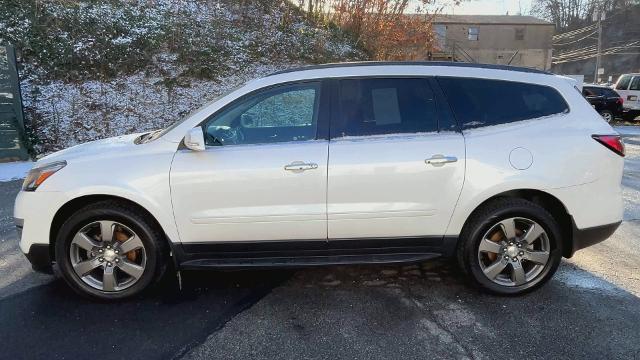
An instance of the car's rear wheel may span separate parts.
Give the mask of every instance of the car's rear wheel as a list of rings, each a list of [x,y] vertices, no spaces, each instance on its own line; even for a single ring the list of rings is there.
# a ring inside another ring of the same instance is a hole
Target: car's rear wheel
[[[161,277],[165,267],[164,242],[161,234],[152,221],[131,207],[115,201],[104,201],[84,207],[76,212],[62,225],[56,240],[56,261],[65,280],[73,289],[83,295],[105,300],[125,298],[139,294]]]
[[[458,258],[460,265],[474,284],[489,292],[506,295],[522,294],[540,286],[550,279],[557,269],[562,256],[562,244],[558,224],[546,210],[538,205],[523,199],[501,198],[492,201],[475,212],[465,226],[461,235],[461,243],[458,250]]]
[[[614,119],[614,116],[612,112],[608,110],[604,110],[600,112],[600,114],[607,123],[611,123]]]

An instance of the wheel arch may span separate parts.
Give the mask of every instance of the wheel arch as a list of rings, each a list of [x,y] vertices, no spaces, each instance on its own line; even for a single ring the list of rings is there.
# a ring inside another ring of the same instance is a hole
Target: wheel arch
[[[563,257],[571,257],[573,246],[573,220],[565,205],[556,197],[544,191],[533,189],[524,188],[505,191],[494,195],[481,202],[470,212],[464,223],[463,229],[475,213],[489,202],[498,198],[518,198],[527,200],[539,205],[548,211],[558,223],[560,227],[562,237],[563,253]]]
[[[55,259],[55,244],[58,232],[63,224],[74,212],[83,207],[97,202],[111,200],[125,204],[132,207],[141,212],[152,221],[154,226],[161,230],[164,235],[165,240],[170,248],[173,248],[173,244],[165,229],[151,212],[143,206],[136,202],[116,195],[98,194],[93,194],[76,197],[70,200],[60,207],[55,214],[52,220],[49,232],[49,250],[51,259]]]

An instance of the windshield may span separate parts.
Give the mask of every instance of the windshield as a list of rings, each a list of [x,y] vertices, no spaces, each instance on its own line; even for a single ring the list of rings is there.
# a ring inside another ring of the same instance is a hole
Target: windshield
[[[145,143],[154,140],[163,136],[167,133],[180,125],[185,121],[190,118],[195,114],[199,112],[203,109],[234,91],[238,89],[244,85],[240,85],[225,91],[213,99],[207,102],[203,105],[196,109],[191,111],[185,116],[181,119],[175,122],[169,126],[163,129],[156,130],[141,136],[138,142],[141,143]]]

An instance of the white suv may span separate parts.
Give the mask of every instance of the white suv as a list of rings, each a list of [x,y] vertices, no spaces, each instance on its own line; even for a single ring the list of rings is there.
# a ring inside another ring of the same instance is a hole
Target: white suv
[[[70,286],[80,293],[103,299],[123,298],[139,293],[159,279],[170,262],[178,269],[236,269],[366,263],[410,263],[441,257],[455,257],[474,285],[498,294],[519,294],[541,286],[554,274],[562,257],[608,237],[622,220],[621,183],[624,147],[619,136],[595,111],[567,78],[529,69],[484,65],[429,63],[353,63],[310,67],[277,73],[250,82],[207,105],[171,127],[156,132],[123,136],[75,146],[40,159],[25,181],[15,203],[15,221],[22,231],[20,247],[37,270],[48,271],[54,263]]]
[[[640,72],[635,74],[624,74],[619,77],[613,88],[619,93],[623,100],[623,117],[628,120],[634,120],[640,113]]]

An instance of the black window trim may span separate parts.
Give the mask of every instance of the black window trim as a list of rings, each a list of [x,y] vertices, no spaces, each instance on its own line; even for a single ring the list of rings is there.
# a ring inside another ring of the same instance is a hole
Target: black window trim
[[[328,97],[331,93],[331,89],[326,78],[314,78],[309,79],[290,81],[268,85],[251,91],[233,100],[208,116],[194,127],[199,127],[204,130],[204,125],[214,117],[225,111],[238,103],[259,93],[282,87],[294,85],[302,85],[312,83],[319,83],[320,92],[316,130],[316,134],[314,139],[304,141],[328,140],[328,136],[325,133],[326,123],[330,118],[330,103]],[[298,143],[299,141],[286,141],[284,142],[263,143],[249,144],[225,145],[234,147],[241,146],[257,146],[287,144],[294,142]],[[213,148],[219,148],[221,145],[205,145],[206,149]],[[178,150],[185,149],[184,140],[180,144]]]
[[[462,128],[461,124],[456,117],[450,104],[442,88],[437,80],[437,76],[429,76],[429,82],[436,96],[436,103],[438,118],[438,132],[449,132],[452,130],[443,130],[440,121],[441,117],[445,114],[441,114],[441,111],[445,111],[447,114],[453,121],[455,129],[453,131],[458,133],[462,133]],[[438,102],[442,103],[442,107],[438,106]]]
[[[329,120],[329,124],[326,135],[329,140],[339,140],[341,137],[331,137],[331,125],[335,123],[340,115],[340,109],[338,105],[340,100],[340,94],[339,81],[344,80],[389,79],[418,79],[425,80],[433,92],[434,96],[437,127],[435,133],[442,133],[453,132],[460,133],[461,129],[460,125],[453,113],[444,93],[435,79],[437,75],[356,75],[352,76],[344,76],[327,78],[331,85],[330,90],[332,94],[330,105],[331,111],[331,116]],[[455,130],[442,130],[441,117],[445,114],[441,114],[441,109],[438,102],[442,102],[442,108],[446,110],[453,121],[455,126]],[[417,133],[404,133],[401,135],[412,136]],[[371,135],[362,135],[357,137],[365,138]]]
[[[438,75],[434,77],[437,82],[440,78],[472,79],[475,79],[507,82],[525,84],[541,86],[549,88],[556,92],[564,102],[567,108],[567,111],[560,113],[553,114],[551,115],[566,114],[570,114],[572,110],[571,107],[563,94],[555,88],[551,86],[542,84],[528,82],[508,80],[492,78],[480,77],[460,76]],[[450,109],[452,114],[456,120],[458,127],[459,131],[463,132],[467,130],[478,128],[486,127],[486,126],[463,128],[463,125],[460,120],[456,117],[455,113],[451,107]],[[534,119],[524,119],[522,120],[514,121],[509,123],[516,123]],[[441,90],[446,100],[447,97],[443,90]],[[438,82],[440,90],[443,87]],[[582,93],[578,90],[581,95]]]

